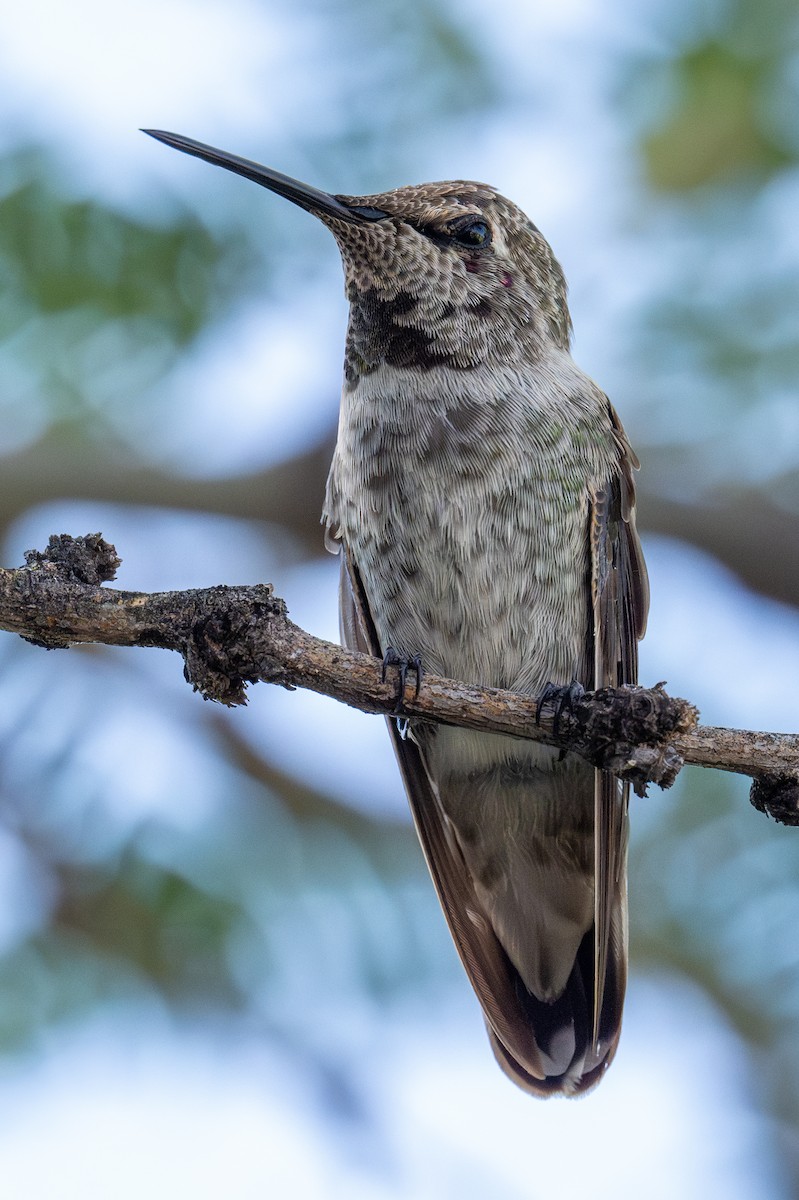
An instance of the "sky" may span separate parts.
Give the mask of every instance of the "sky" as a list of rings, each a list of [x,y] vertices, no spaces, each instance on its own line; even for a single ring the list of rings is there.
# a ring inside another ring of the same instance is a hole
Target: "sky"
[[[734,1036],[726,1033],[704,1001],[682,988],[650,981],[633,984],[622,1049],[600,1090],[582,1101],[537,1103],[508,1085],[475,1027],[476,1006],[464,995],[444,997],[436,1015],[402,1007],[372,1025],[364,1013],[364,1053],[357,1081],[370,1101],[367,1119],[335,1118],[287,1061],[259,1040],[232,1045],[207,1028],[173,1030],[164,1014],[109,1012],[70,1034],[59,1035],[30,1069],[21,1066],[0,1084],[0,1159],[6,1195],[35,1200],[81,1200],[93,1196],[132,1200],[143,1195],[249,1200],[270,1195],[375,1200],[438,1200],[442,1197],[529,1199],[590,1194],[598,1200],[718,1196],[756,1198],[774,1196],[775,1177],[752,1157],[762,1131],[750,1109]],[[675,1005],[689,1016],[665,1066],[656,1044]],[[723,1125],[716,1118],[719,1091],[725,1096]]]
[[[677,980],[634,979],[618,1059],[598,1092],[582,1102],[537,1104],[511,1087],[492,1062],[475,1005],[465,986],[444,992],[434,1013],[399,1003],[385,1011],[359,1010],[363,1056],[358,1082],[371,1103],[366,1118],[334,1118],[293,1065],[258,1038],[232,1046],[213,1027],[179,1028],[159,1006],[103,1011],[86,1023],[52,1031],[34,1053],[6,1063],[0,1076],[0,1173],[4,1195],[34,1200],[153,1195],[253,1198],[267,1195],[422,1200],[449,1196],[666,1198],[752,1200],[774,1195],[776,1180],[754,1158],[764,1131],[747,1098],[750,1085],[740,1047],[705,1000]],[[33,0],[6,8],[0,20],[0,141],[9,148],[29,136],[42,140],[71,171],[76,189],[136,210],[207,195],[206,220],[213,222],[215,190],[246,185],[193,163],[140,135],[139,126],[170,128],[248,155],[324,117],[325,86],[297,73],[314,26],[304,15],[253,3],[169,0],[114,6],[89,0]],[[537,85],[555,94],[556,125],[526,129],[521,118],[436,150],[435,174],[490,178],[527,206],[535,193],[536,220],[564,250],[572,282],[582,362],[592,370],[619,369],[606,355],[587,301],[602,261],[595,230],[612,230],[625,201],[624,187],[606,186],[622,159],[600,64],[585,48],[611,38],[652,47],[657,37],[618,3],[578,0],[556,5],[497,0],[488,23],[510,70],[521,70],[525,39],[538,39]],[[322,385],[339,376],[344,307],[333,249],[316,279],[281,308],[268,343],[258,334],[265,316],[254,306],[213,331],[169,381],[176,420],[166,426],[161,454],[208,474],[249,468],[292,451],[328,419],[313,406]],[[696,552],[653,538],[647,545],[654,600],[641,677],[670,680],[672,690],[700,702],[708,722],[778,728],[784,697],[799,672],[797,616],[744,592],[731,576]],[[240,719],[243,731],[319,783],[356,736],[362,749],[352,791],[356,803],[369,804],[374,774],[390,762],[382,725],[312,696],[256,694]],[[335,636],[335,564],[293,567],[281,585],[297,622],[324,636]],[[247,532],[204,531],[208,556],[186,566],[180,586],[210,583],[248,556]],[[117,513],[127,549],[123,585],[167,588],[176,581],[148,578],[153,558],[137,551],[137,538],[171,538],[168,515],[139,530]],[[119,829],[142,818],[161,792],[138,773],[135,787],[116,796]],[[51,510],[27,516],[13,533],[14,553],[57,525]],[[623,271],[606,296],[605,318],[633,303],[640,284]],[[21,872],[8,851],[0,891],[21,908]],[[315,763],[290,735],[299,721],[317,730]],[[581,64],[579,88],[564,86],[562,69],[569,46]],[[161,814],[176,822],[203,817],[201,772],[197,767],[198,810]],[[170,769],[153,750],[152,770],[191,770],[190,748]],[[128,723],[105,744],[117,750],[131,734]],[[314,182],[346,191],[346,163],[337,179]],[[595,211],[592,231],[582,219],[587,194]],[[687,621],[688,604],[714,620]],[[260,103],[266,77],[271,81],[269,110]],[[744,693],[734,685],[742,670],[752,684]],[[385,803],[403,804],[399,781]],[[665,1037],[679,1011],[680,1036]],[[190,396],[194,420],[179,420]],[[263,379],[269,378],[272,404],[264,404]],[[531,181],[530,161],[548,164]],[[90,515],[74,506],[74,523]]]

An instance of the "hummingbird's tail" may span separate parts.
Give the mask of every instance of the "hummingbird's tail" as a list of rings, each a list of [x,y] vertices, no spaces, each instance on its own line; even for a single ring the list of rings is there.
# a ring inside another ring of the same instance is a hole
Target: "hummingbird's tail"
[[[530,1093],[545,1097],[556,1095],[575,1096],[589,1090],[597,1084],[613,1058],[619,1041],[626,977],[623,960],[611,959],[604,982],[604,998],[597,1040],[593,1038],[594,1016],[592,1006],[593,976],[593,937],[590,931],[563,995],[550,1005],[540,1002],[526,992],[519,994],[519,1007],[534,1043],[535,1055],[529,1051],[517,1057],[501,1039],[486,1015],[486,1024],[490,1042],[498,1063],[513,1082]],[[539,1064],[545,1073],[542,1079],[538,1072]]]
[[[505,1043],[486,1014],[486,1024],[493,1051],[500,1066],[517,1085],[530,1093],[541,1096],[582,1094],[596,1085],[613,1059],[619,1041],[626,982],[626,947],[611,947],[602,984],[602,1003],[600,1013],[596,1013],[593,1002],[596,991],[594,928],[585,935],[564,992],[553,1003],[539,1001],[527,991],[519,976],[516,992],[520,1015],[534,1043],[534,1053],[521,1045],[521,1039],[514,1038],[518,1049],[516,1053]]]
[[[614,1055],[619,1038],[627,972],[626,797],[615,778],[598,773],[596,788],[593,769],[571,754],[561,762],[556,750],[521,745],[516,741],[483,734],[471,755],[464,742],[476,735],[442,727],[428,737],[420,730],[422,746],[393,734],[422,846],[458,951],[483,1009],[494,1052],[501,1066],[520,1087],[538,1095],[575,1095],[595,1086]],[[472,758],[471,770],[440,771],[442,758],[462,764]],[[501,758],[478,768],[473,761],[478,756],[492,757],[496,748]]]

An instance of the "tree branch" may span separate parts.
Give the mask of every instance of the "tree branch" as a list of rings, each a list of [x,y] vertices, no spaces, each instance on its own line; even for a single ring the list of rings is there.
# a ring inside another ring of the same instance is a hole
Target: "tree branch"
[[[268,585],[211,588],[151,594],[117,591],[100,585],[113,578],[120,561],[115,550],[98,535],[51,537],[46,552],[28,551],[24,568],[0,570],[0,627],[50,649],[88,642],[122,646],[155,646],[179,651],[184,660],[184,676],[204,697],[229,705],[246,703],[246,684],[262,681],[313,690],[365,711],[423,719],[534,740],[580,753],[595,765],[630,780],[640,795],[651,781],[668,788],[685,762],[753,776],[752,803],[785,824],[799,824],[799,737],[697,726],[698,712],[689,702],[668,696],[660,683],[655,688],[608,688],[592,693],[572,690],[543,705],[536,697],[426,675],[418,697],[409,686],[398,705],[396,679],[384,680],[380,662],[309,635],[287,619],[285,604]]]

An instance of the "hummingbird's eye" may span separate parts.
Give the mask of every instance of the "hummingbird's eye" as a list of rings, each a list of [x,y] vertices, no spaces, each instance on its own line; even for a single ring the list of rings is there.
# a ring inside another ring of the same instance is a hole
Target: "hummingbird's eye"
[[[453,229],[451,233],[453,240],[462,245],[470,247],[487,246],[491,240],[491,232],[486,222],[479,219],[469,219]]]

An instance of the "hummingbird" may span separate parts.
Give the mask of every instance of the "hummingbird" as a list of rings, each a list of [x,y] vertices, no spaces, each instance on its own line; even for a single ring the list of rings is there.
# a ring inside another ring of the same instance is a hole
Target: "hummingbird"
[[[455,181],[419,184],[368,196],[332,195],[253,162],[179,135],[146,129],[165,144],[246,177],[313,214],[332,232],[341,254],[349,309],[339,426],[323,511],[328,546],[341,556],[340,621],[343,644],[400,666],[401,680],[414,667],[418,689],[423,670],[471,683],[564,699],[575,685],[590,689],[637,682],[637,643],[644,633],[648,603],[647,574],[635,525],[633,472],[640,466],[613,406],[570,356],[571,326],[563,272],[541,232],[518,207],[483,182]],[[521,739],[420,721],[390,719],[389,726],[421,845],[457,950],[481,1006],[495,1058],[514,1083],[536,1096],[580,1094],[598,1083],[618,1048],[627,972],[628,786],[574,754]]]

